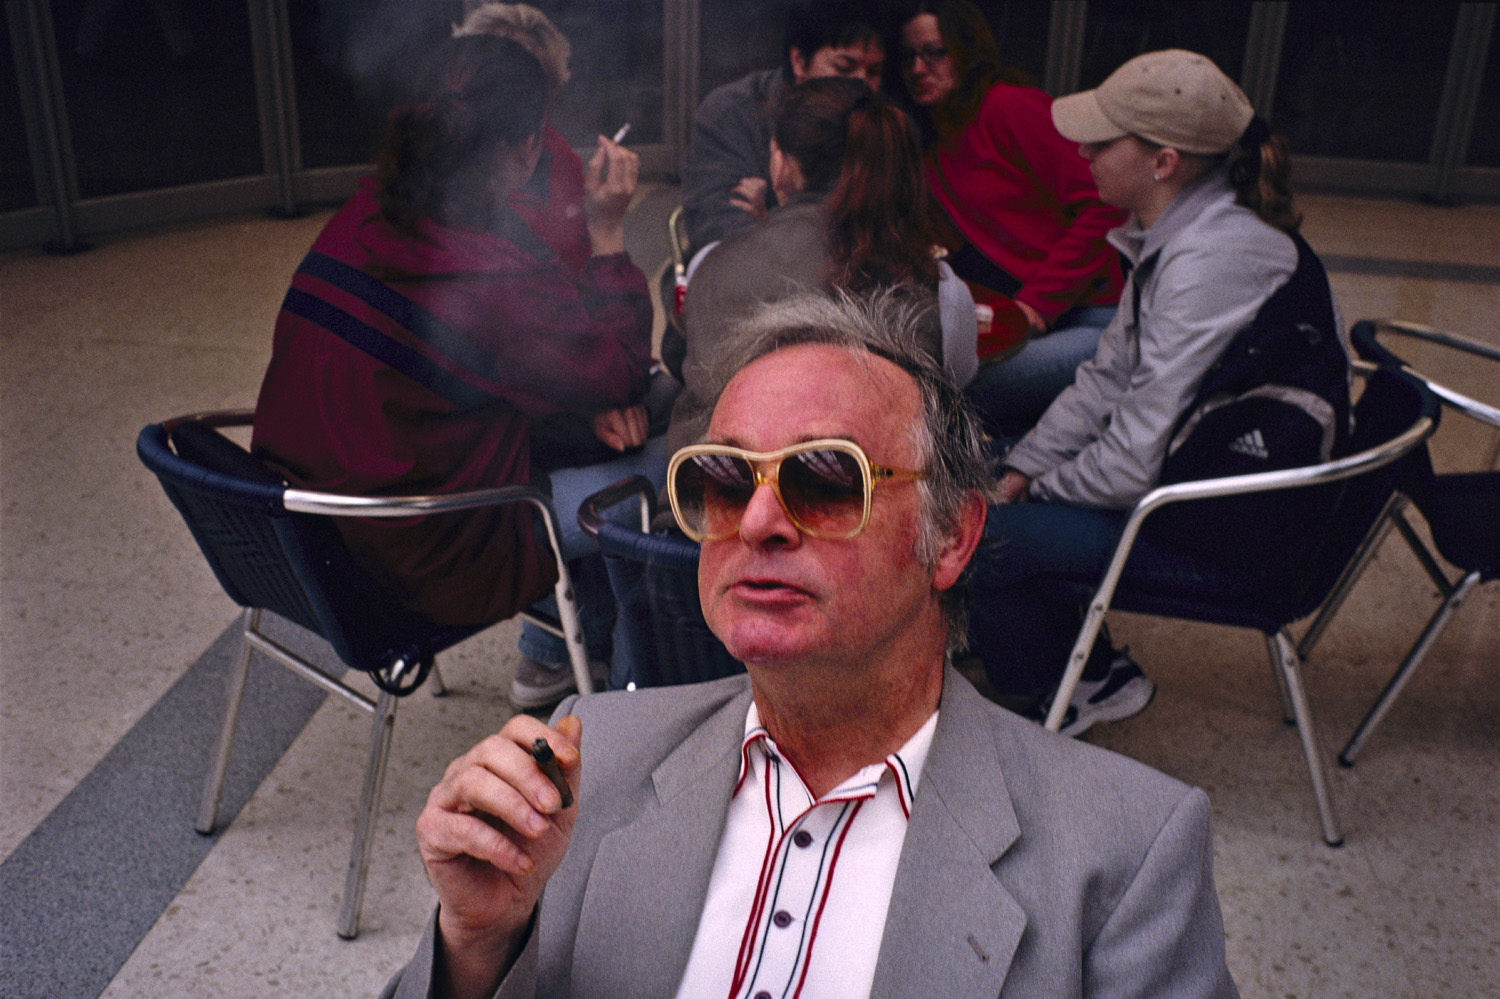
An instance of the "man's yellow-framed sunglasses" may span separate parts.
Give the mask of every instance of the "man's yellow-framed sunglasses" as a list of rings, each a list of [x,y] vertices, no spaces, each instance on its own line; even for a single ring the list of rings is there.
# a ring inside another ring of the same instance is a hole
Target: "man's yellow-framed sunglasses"
[[[877,485],[922,479],[925,473],[873,464],[858,443],[840,439],[815,439],[770,452],[754,452],[727,445],[707,444],[688,446],[676,452],[669,463],[667,480],[670,502],[679,526],[693,541],[721,541],[738,533],[743,515],[758,485],[769,485],[789,519],[802,533],[815,538],[849,539],[860,533],[869,521],[873,490]]]

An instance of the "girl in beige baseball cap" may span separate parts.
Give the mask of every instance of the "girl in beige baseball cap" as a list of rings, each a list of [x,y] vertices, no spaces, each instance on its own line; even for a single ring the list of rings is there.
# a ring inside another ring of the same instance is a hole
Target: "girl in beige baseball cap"
[[[998,696],[1043,715],[1078,626],[1077,608],[1058,605],[1040,582],[1052,575],[1087,574],[1109,562],[1129,509],[1157,484],[1174,428],[1211,367],[1272,294],[1288,282],[1312,251],[1292,237],[1298,220],[1292,209],[1285,144],[1271,135],[1240,89],[1208,59],[1192,52],[1168,50],[1132,58],[1095,89],[1056,100],[1050,110],[1059,133],[1078,143],[1103,200],[1132,214],[1106,237],[1132,266],[1116,317],[1103,332],[1095,354],[1025,436],[1007,451],[985,530],[1006,543],[982,548],[974,560],[971,642]],[[1124,649],[1117,651],[1101,636],[1065,713],[1061,731],[1075,735],[1095,723],[1125,719],[1146,708],[1155,686]],[[1147,529],[1132,550],[1128,572],[1145,588],[1169,593],[1190,577],[1200,596],[1224,568],[1210,556],[1187,560]],[[1333,313],[1326,277],[1309,264],[1306,302]]]
[[[1295,230],[1300,219],[1292,212],[1288,157],[1284,141],[1272,135],[1241,89],[1207,57],[1186,50],[1172,49],[1141,54],[1125,63],[1096,88],[1060,98],[1052,104],[1052,118],[1061,135],[1080,144],[1105,201],[1131,211],[1148,227],[1182,189],[1217,166],[1226,165],[1239,203],[1254,210],[1265,222],[1285,231]]]

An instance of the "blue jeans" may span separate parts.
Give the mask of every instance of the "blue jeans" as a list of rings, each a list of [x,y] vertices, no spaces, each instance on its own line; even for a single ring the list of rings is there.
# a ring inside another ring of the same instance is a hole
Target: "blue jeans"
[[[1115,315],[1115,307],[1078,307],[1063,315],[1053,331],[1028,339],[1019,351],[1003,361],[982,367],[965,389],[965,394],[984,420],[990,432],[1017,439],[1034,425],[1056,396],[1073,381],[1078,365],[1095,354],[1102,331]]]
[[[607,661],[610,657],[615,616],[615,602],[596,542],[578,525],[577,510],[587,497],[629,475],[640,474],[650,479],[658,494],[664,485],[667,459],[665,436],[651,437],[641,449],[600,464],[554,470],[549,476],[553,504],[559,521],[560,543],[569,566],[589,658]],[[517,646],[522,655],[542,663],[566,663],[569,657],[563,640],[526,621]],[[549,594],[532,606],[538,610],[556,616],[555,596]],[[634,504],[622,504],[609,515],[620,519],[639,517]]]
[[[1123,531],[1129,511],[1088,509],[1053,503],[1029,502],[990,506],[983,540],[974,560],[970,642],[996,692],[1012,701],[1038,703],[1056,689],[1081,626],[1081,608],[1047,597],[1039,584],[1042,577],[1057,577],[1094,584],[1101,581]],[[1138,535],[1121,577],[1121,586],[1201,597],[1242,593],[1254,587],[1255,581],[1167,547],[1144,532]]]

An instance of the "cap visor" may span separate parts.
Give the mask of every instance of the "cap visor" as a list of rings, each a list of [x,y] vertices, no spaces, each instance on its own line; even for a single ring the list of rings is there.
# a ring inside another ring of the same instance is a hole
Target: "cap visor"
[[[1056,99],[1051,106],[1052,119],[1059,133],[1069,140],[1080,143],[1096,143],[1112,141],[1128,133],[1108,118],[1101,109],[1095,91],[1090,90]]]

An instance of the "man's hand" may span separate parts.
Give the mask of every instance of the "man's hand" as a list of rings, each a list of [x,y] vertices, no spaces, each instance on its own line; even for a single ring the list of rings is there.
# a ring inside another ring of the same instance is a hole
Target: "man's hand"
[[[597,148],[586,168],[584,206],[592,252],[597,255],[625,252],[623,221],[636,191],[639,171],[639,157],[629,149],[600,136],[597,141]]]
[[[748,214],[757,221],[763,220],[768,214],[767,202],[768,182],[762,177],[745,177],[730,191],[730,203]]]
[[[612,449],[620,452],[640,446],[647,438],[649,427],[649,416],[645,406],[637,405],[605,411],[595,416],[592,421],[592,431],[598,439]]]
[[[1025,502],[1029,497],[1030,477],[1014,469],[1007,469],[992,493],[992,498],[998,503],[1004,503]]]
[[[521,951],[538,897],[566,851],[577,809],[561,809],[559,793],[529,753],[533,740],[546,737],[576,797],[580,763],[581,720],[571,715],[560,720],[554,730],[532,716],[515,715],[498,734],[489,737],[449,765],[417,821],[418,848],[439,901],[438,922],[442,976],[452,997],[490,996]]]

